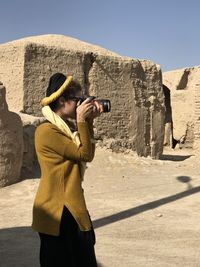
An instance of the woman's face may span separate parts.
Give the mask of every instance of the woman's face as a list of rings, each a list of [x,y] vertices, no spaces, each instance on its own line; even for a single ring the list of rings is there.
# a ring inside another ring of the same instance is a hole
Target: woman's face
[[[62,98],[58,101],[60,101],[60,107],[57,113],[64,119],[69,119],[67,118],[76,119],[76,109],[78,101],[77,99],[70,99],[66,100],[63,98]],[[83,96],[82,91],[80,91],[75,94],[75,97],[81,97]]]

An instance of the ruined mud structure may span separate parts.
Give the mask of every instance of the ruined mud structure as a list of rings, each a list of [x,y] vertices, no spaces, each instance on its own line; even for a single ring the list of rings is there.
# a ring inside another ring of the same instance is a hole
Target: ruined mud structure
[[[150,156],[157,159],[161,156],[163,150],[165,109],[161,72],[159,66],[150,61],[124,57],[102,48],[66,36],[56,35],[45,35],[34,37],[30,37],[0,45],[0,80],[3,84],[0,89],[0,100],[4,106],[0,114],[1,139],[0,148],[0,173],[1,187],[13,182],[12,175],[13,169],[10,174],[4,172],[9,156],[18,162],[15,173],[15,180],[27,175],[27,171],[32,172],[36,161],[34,146],[34,129],[45,119],[42,115],[40,101],[44,97],[50,76],[56,72],[61,72],[67,75],[72,75],[79,80],[86,94],[94,95],[99,98],[105,98],[110,99],[112,107],[110,113],[105,113],[95,121],[95,137],[99,145],[106,146],[116,152],[129,150],[136,151],[139,156]],[[14,134],[9,131],[10,126],[6,124],[7,116],[12,113],[16,123],[12,123]],[[15,144],[11,151],[12,156],[4,151],[10,149],[6,138],[8,130],[9,143]],[[21,174],[18,173],[21,167]],[[8,105],[9,110],[5,107]]]
[[[167,118],[171,117],[173,124],[171,133],[170,129],[170,125],[166,125],[166,140],[170,140],[173,134],[173,138],[179,142],[181,147],[191,148],[195,148],[199,147],[200,133],[199,135],[200,119],[200,70],[200,66],[196,66],[196,67],[180,69],[163,73],[163,82],[165,90],[170,90],[170,98],[172,99],[167,102],[171,101],[172,110],[168,109],[167,112]]]

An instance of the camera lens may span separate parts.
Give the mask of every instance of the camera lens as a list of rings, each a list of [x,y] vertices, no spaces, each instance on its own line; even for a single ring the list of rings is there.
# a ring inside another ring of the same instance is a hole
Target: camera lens
[[[106,99],[101,99],[98,101],[100,101],[103,107],[103,112],[110,112],[111,108],[111,104],[110,100]]]

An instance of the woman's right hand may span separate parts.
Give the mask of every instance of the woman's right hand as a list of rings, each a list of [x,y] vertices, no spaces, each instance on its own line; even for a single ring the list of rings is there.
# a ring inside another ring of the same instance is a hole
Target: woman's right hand
[[[85,100],[80,104],[80,100],[77,104],[76,112],[77,116],[77,122],[85,122],[86,118],[93,112],[93,105],[90,98],[88,98]]]

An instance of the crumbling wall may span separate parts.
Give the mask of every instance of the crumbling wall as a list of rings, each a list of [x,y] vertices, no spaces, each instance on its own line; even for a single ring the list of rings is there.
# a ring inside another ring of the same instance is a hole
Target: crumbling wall
[[[10,85],[14,84],[16,77],[12,76],[9,70],[9,54],[8,60],[4,62],[6,72],[1,79],[8,76],[12,80],[8,87],[9,96],[13,94],[14,90],[20,91],[18,103],[10,102],[11,108],[15,108],[22,118],[22,113],[35,117],[42,117],[40,101],[44,97],[50,76],[56,72],[61,72],[67,75],[72,75],[80,81],[84,92],[91,95],[95,95],[99,98],[108,98],[111,102],[111,112],[104,114],[96,120],[95,124],[96,130],[96,140],[116,151],[124,151],[127,149],[137,151],[138,155],[145,156],[149,155],[154,158],[159,158],[162,153],[164,133],[164,102],[162,86],[161,72],[157,65],[149,61],[141,61],[126,57],[122,57],[112,52],[96,46],[85,43],[75,39],[64,36],[56,35],[44,35],[46,36],[31,37],[8,43],[4,45],[4,50],[0,49],[0,56],[2,56],[2,51],[5,53],[6,46],[13,47],[21,52],[23,51],[23,56],[17,65],[20,70],[19,72],[22,77],[23,82],[15,89]]]
[[[173,124],[173,138],[183,145],[184,142],[184,146],[190,148],[194,147],[194,143],[200,138],[199,131],[198,127],[200,119],[200,111],[199,113],[200,105],[199,95],[200,89],[200,68],[198,65],[197,67],[187,68],[163,73],[163,84],[167,86],[170,90],[171,94],[172,114]]]
[[[194,148],[195,148],[199,149],[200,145],[200,66],[199,66],[195,68],[195,73],[194,90],[194,96],[195,94],[194,101],[195,110],[194,115],[194,131],[191,133],[193,134],[192,136],[194,140]]]
[[[162,153],[162,147],[164,136],[164,98],[162,89],[161,72],[156,65],[148,61],[143,61],[127,58],[116,58],[102,56],[98,56],[95,61],[89,74],[90,88],[90,94],[96,95],[100,98],[108,98],[112,100],[113,105],[111,114],[105,114],[97,119],[95,124],[97,128],[98,138],[102,139],[106,137],[106,141],[113,150],[118,150],[123,151],[127,148],[137,151],[138,155],[143,156],[151,155],[154,158],[158,158]]]
[[[163,85],[163,91],[165,99],[165,109],[166,107],[165,116],[165,131],[164,146],[172,147],[172,128],[173,127],[172,124],[173,120],[172,119],[172,114],[171,99],[171,95],[170,90],[167,86]]]
[[[150,150],[150,154],[152,158],[158,158],[162,155],[163,149],[165,126],[165,110],[166,112],[164,95],[162,85],[162,75],[161,71],[160,66],[151,62],[152,61],[142,60],[141,63],[144,70],[145,75],[146,87],[146,94],[145,96],[148,113],[147,119],[149,127],[149,138]]]

